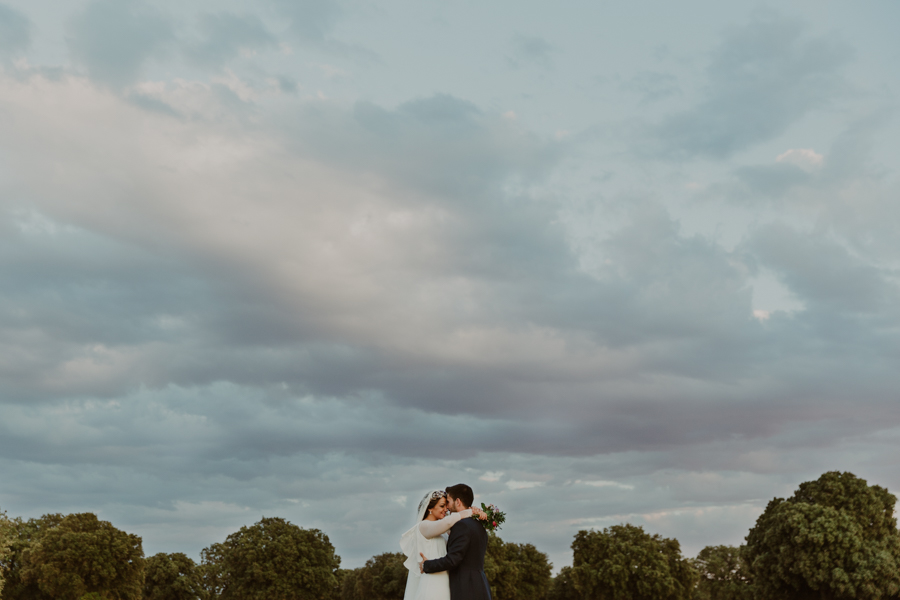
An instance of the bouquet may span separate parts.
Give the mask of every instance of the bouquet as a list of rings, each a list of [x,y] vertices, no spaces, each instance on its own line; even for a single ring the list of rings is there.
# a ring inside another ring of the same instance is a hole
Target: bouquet
[[[487,531],[492,532],[500,529],[500,525],[504,523],[506,518],[505,513],[501,511],[493,504],[487,505],[482,502],[480,511],[472,515]]]

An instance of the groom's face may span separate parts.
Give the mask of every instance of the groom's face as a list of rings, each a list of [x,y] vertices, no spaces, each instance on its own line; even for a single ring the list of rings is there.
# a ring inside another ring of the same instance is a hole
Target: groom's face
[[[458,500],[449,495],[447,496],[448,504],[447,506],[450,512],[459,512],[462,510],[461,505]]]

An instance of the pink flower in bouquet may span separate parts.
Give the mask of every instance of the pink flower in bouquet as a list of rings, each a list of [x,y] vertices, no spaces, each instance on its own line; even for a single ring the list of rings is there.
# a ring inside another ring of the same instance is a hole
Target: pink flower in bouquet
[[[477,512],[473,511],[473,517],[477,516],[483,527],[490,532],[494,532],[499,529],[506,519],[506,515],[493,504],[489,505],[482,503],[481,508]]]

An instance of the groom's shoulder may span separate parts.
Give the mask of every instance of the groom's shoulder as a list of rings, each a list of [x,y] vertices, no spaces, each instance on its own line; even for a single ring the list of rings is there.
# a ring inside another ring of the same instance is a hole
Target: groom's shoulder
[[[486,538],[487,536],[487,532],[483,526],[474,518],[468,518],[461,521],[456,526],[462,525],[465,529],[461,532],[467,537],[471,539]]]
[[[469,517],[461,520],[454,527],[460,527],[463,529],[473,531],[480,528],[480,525],[476,522],[474,518]]]

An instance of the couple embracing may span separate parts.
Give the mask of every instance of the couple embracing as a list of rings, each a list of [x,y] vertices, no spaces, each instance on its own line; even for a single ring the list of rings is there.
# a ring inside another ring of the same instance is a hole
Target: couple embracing
[[[458,484],[445,489],[429,492],[419,504],[416,524],[401,537],[400,544],[407,558],[404,564],[409,570],[404,600],[491,600],[490,590],[484,571],[484,559],[489,537],[483,526],[470,517],[480,517],[482,510],[471,507],[474,497],[472,489],[466,484]]]

